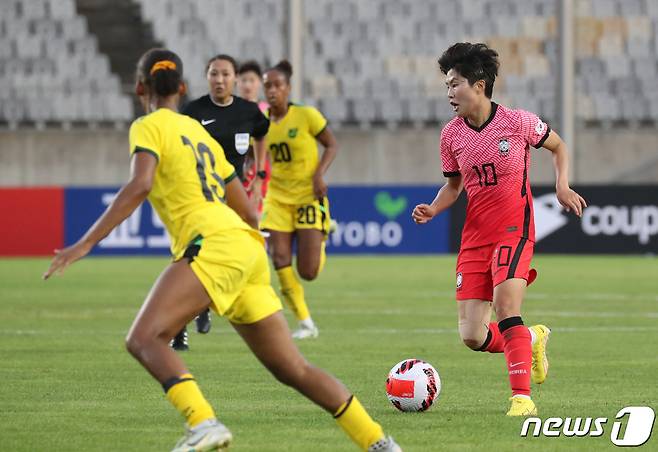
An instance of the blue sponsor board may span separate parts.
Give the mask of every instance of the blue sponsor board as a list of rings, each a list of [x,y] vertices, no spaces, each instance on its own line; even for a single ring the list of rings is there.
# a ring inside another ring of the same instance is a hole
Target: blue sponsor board
[[[170,240],[161,221],[149,203],[145,202],[133,212],[133,214],[117,227],[92,250],[92,254],[105,255],[169,255]],[[65,245],[70,245],[80,238],[109,205],[118,191],[119,187],[107,187],[103,188],[65,188]]]
[[[445,212],[426,225],[415,225],[411,218],[411,211],[416,204],[431,201],[436,194],[436,187],[404,186],[356,187],[342,186],[330,188],[331,215],[336,220],[337,228],[329,236],[327,251],[331,253],[365,254],[444,253],[449,251],[449,236],[450,226],[449,213]],[[169,255],[169,239],[161,221],[149,203],[145,202],[128,218],[95,247],[91,253],[101,255]],[[118,191],[117,187],[100,188],[69,188],[65,190],[65,242],[68,246],[79,239],[108,206]]]
[[[329,236],[327,251],[333,253],[359,254],[364,253],[391,254],[448,253],[450,244],[449,235],[450,229],[449,212],[444,212],[426,225],[416,225],[411,218],[411,213],[416,204],[431,202],[436,195],[437,188],[425,186],[378,186],[372,187],[342,186],[329,188],[331,214],[337,223],[337,228]]]

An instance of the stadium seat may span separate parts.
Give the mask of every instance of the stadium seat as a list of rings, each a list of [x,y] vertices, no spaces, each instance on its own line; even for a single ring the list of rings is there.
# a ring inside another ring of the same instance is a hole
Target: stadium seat
[[[425,97],[419,97],[411,98],[407,100],[406,116],[405,114],[406,119],[412,122],[418,122],[427,121],[431,116],[432,109],[429,100]]]
[[[591,2],[592,8],[592,15],[599,17],[612,17],[616,16],[620,13],[617,8],[617,2],[614,0],[595,0]]]
[[[345,100],[341,99],[337,99],[324,99],[319,106],[321,110],[328,120],[332,125],[338,125],[347,122],[349,113],[347,104]]]
[[[395,98],[380,99],[376,105],[377,111],[377,118],[390,125],[394,125],[400,122],[404,117],[405,103],[399,99]]]
[[[578,112],[580,119],[587,120],[594,120],[595,116],[594,106],[591,97],[580,92],[576,97],[575,107]]]
[[[0,121],[14,122],[18,121],[79,120],[94,121],[110,119],[130,119],[132,115],[132,103],[121,91],[120,83],[111,73],[107,57],[99,53],[96,38],[89,33],[85,17],[77,15],[75,2],[71,0],[12,0],[1,4],[0,32],[3,37],[0,41],[0,59],[5,60],[0,77],[0,83],[10,88],[12,98],[7,97],[0,112]],[[109,98],[123,99],[122,111],[114,116],[112,111],[104,112]],[[103,92],[87,83],[103,79]],[[75,86],[75,97],[68,91],[62,96],[56,95],[71,86]]]
[[[654,120],[658,120],[658,97],[654,98],[649,99],[649,111],[648,113],[650,118]]]
[[[648,118],[649,110],[648,102],[640,96],[625,96],[620,98],[621,116],[624,119],[630,121],[636,121]]]
[[[440,53],[457,39],[484,40],[500,53],[502,75],[496,87],[496,96],[518,106],[535,96],[537,113],[549,116],[556,112],[548,100],[555,93],[559,70],[558,1],[530,0],[357,0],[315,0],[304,2],[303,83],[306,96],[326,103],[336,117],[357,123],[401,116],[385,110],[389,98],[401,101],[402,121],[432,121],[453,115],[442,107],[425,108],[419,98],[443,98],[445,87],[436,64]],[[575,22],[576,84],[588,100],[576,103],[586,109],[575,114],[584,119],[610,120],[610,115],[601,108],[604,102],[588,96],[608,95],[618,103],[631,87],[624,77],[637,77],[640,88],[653,94],[658,68],[658,2],[651,0],[581,0],[574,2]],[[212,0],[137,0],[143,18],[151,23],[156,38],[180,54],[187,68],[203,67],[208,58],[217,53],[227,53],[243,59],[253,58],[268,66],[287,55],[287,0]],[[10,77],[31,80],[33,91],[44,91],[46,85],[67,86],[71,81],[102,77],[111,79],[108,59],[102,56],[84,17],[77,13],[75,0],[7,0],[0,3],[0,81],[7,85]],[[117,98],[103,113],[105,118],[124,117],[126,101],[115,81],[110,82]],[[191,97],[204,94],[208,87],[201,70],[187,69]],[[352,100],[368,96],[385,103],[357,108]],[[34,111],[28,101],[13,117],[29,118]],[[650,117],[653,103],[649,99],[643,111]],[[77,106],[72,110],[83,113],[86,107]],[[59,115],[59,108],[43,109]]]
[[[357,122],[366,123],[370,123],[375,121],[376,115],[376,108],[375,101],[369,97],[364,98],[355,98],[350,101],[352,108],[353,117]]]
[[[621,116],[620,102],[615,98],[610,96],[606,93],[593,94],[594,107],[596,118],[602,120],[619,120]]]

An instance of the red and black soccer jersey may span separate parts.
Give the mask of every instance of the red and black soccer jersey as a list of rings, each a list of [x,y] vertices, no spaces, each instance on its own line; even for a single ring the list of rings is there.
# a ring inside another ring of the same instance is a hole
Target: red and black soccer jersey
[[[461,249],[468,249],[498,242],[509,237],[521,237],[534,241],[535,237],[533,207],[528,172],[530,161],[529,145],[539,149],[548,137],[551,128],[534,114],[523,110],[513,110],[492,102],[491,115],[481,127],[474,127],[463,117],[454,117],[442,130],[440,148],[443,172],[446,177],[462,175],[468,201],[466,219],[462,234]]]

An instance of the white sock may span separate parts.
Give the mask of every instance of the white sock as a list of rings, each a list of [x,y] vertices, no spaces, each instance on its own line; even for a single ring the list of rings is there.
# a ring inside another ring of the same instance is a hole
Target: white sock
[[[528,328],[529,331],[531,336],[531,344],[534,345],[537,339],[537,338],[536,334],[532,328]]]
[[[300,327],[308,329],[311,329],[315,328],[315,325],[311,317],[309,317],[305,319],[300,321],[299,323]]]
[[[512,397],[517,398],[524,398],[531,399],[531,397],[527,395],[519,394],[517,394]]]

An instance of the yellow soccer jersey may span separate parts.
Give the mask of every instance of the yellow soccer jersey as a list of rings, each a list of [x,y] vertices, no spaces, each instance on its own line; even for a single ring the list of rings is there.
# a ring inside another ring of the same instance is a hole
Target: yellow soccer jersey
[[[312,179],[317,167],[319,160],[316,138],[327,126],[327,121],[319,111],[313,107],[290,104],[287,114],[278,122],[271,121],[269,130],[266,136],[272,163],[271,178],[268,189],[267,196],[281,203],[294,204],[308,203],[314,200]]]
[[[237,176],[233,166],[227,161],[222,148],[206,131],[200,123],[189,117],[165,108],[161,108],[154,112],[139,118],[132,123],[129,135],[130,153],[147,152],[157,157],[158,162],[152,188],[148,198],[163,222],[172,240],[171,251],[175,258],[181,257],[190,241],[200,235],[206,237],[220,230],[235,229],[253,230],[232,209],[225,204],[225,184]]]

